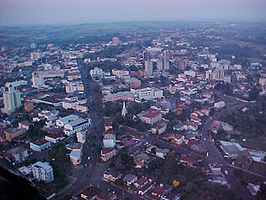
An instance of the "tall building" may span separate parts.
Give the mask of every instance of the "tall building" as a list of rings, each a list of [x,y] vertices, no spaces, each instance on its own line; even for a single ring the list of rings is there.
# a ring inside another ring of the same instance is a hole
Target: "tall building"
[[[163,52],[163,71],[169,70],[170,62],[169,64],[170,60],[170,55],[171,57],[170,52],[171,51],[167,50]]]
[[[177,68],[180,70],[185,70],[186,68],[186,61],[185,60],[177,59],[176,61],[177,65]]]
[[[119,38],[117,37],[113,37],[112,39],[112,43],[116,45],[119,43]]]
[[[224,70],[222,69],[215,69],[213,73],[215,74],[213,76],[214,80],[223,81],[224,79]]]
[[[32,170],[33,174],[33,177],[38,181],[43,181],[47,183],[52,182],[54,179],[53,169],[51,165],[47,162],[41,162],[40,161],[36,162],[33,166]]]
[[[157,62],[157,67],[158,71],[163,71],[163,58],[160,54],[158,61]]]
[[[32,75],[32,87],[36,88],[40,88],[44,86],[45,85],[44,80],[44,78],[37,72],[33,72]]]
[[[17,89],[16,91],[12,85],[9,85],[8,87],[8,91],[5,91],[3,94],[4,104],[4,108],[2,110],[3,113],[11,114],[13,112],[22,105],[21,100],[21,94]]]
[[[150,52],[146,51],[145,50],[143,57],[144,57],[145,65],[145,71],[147,75],[147,77],[150,77],[153,73],[153,64],[151,60],[151,57]]]

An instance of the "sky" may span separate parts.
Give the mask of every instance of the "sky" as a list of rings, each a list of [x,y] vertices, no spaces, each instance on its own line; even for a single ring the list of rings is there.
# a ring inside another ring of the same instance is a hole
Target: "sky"
[[[104,22],[127,21],[137,21],[146,20],[144,21],[187,20],[250,20],[248,21],[266,19],[266,0],[0,0],[0,25],[20,25],[43,24],[64,24],[87,23]]]

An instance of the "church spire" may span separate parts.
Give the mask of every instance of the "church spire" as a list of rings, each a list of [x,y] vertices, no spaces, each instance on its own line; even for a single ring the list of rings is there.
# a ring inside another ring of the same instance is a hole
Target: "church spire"
[[[124,100],[123,105],[122,112],[121,114],[124,118],[127,114],[126,104]]]

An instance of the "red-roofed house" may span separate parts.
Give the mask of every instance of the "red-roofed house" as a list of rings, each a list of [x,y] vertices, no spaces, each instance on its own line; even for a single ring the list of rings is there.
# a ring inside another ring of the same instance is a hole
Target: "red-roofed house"
[[[195,161],[195,159],[193,157],[185,155],[181,155],[180,158],[179,162],[183,164],[188,167],[191,167]]]
[[[138,194],[143,195],[145,194],[154,187],[151,183],[148,183],[146,184],[141,188],[138,190]]]
[[[142,188],[143,186],[149,182],[148,178],[143,176],[141,178],[137,180],[134,184],[134,186],[138,189]]]
[[[175,141],[173,142],[177,144],[180,145],[182,144],[184,140],[184,136],[180,134],[176,134],[174,137],[173,141]]]

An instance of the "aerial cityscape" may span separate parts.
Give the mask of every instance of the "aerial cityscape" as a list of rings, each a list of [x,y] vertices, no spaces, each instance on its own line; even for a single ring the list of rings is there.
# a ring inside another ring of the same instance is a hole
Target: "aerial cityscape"
[[[252,4],[247,0],[231,2],[226,0],[224,4],[218,1],[176,1],[166,0],[164,5],[158,1],[137,1],[131,4],[128,0],[111,2],[102,0],[102,4],[80,0],[75,3],[67,0],[65,4],[61,1],[3,1],[0,5],[0,165],[0,199],[7,200],[23,199],[74,200],[266,200],[266,20],[266,5],[265,1],[255,0]],[[223,15],[217,10],[222,9],[228,8]],[[83,13],[85,8],[92,9],[87,14]],[[181,11],[176,14],[172,13],[177,7]],[[187,13],[192,13],[187,17],[181,17]],[[156,14],[161,6],[162,13]],[[137,12],[137,6],[144,6]]]

